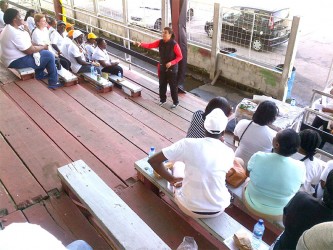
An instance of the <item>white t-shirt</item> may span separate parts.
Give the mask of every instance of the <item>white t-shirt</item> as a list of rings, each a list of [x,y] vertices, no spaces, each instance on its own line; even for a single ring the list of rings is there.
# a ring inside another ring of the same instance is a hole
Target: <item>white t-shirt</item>
[[[26,56],[27,55],[21,51],[23,51],[28,49],[32,45],[30,36],[28,32],[24,30],[14,28],[14,27],[10,25],[6,25],[0,35],[0,40],[1,52],[0,57],[5,66],[7,67],[9,66],[11,62],[22,57]]]
[[[49,45],[48,48],[48,50],[54,54],[56,54],[53,48],[52,48],[49,36],[49,32],[47,28],[42,29],[42,30],[38,28],[34,29],[33,33],[31,35],[32,42],[38,45]]]
[[[316,157],[314,157],[312,162],[309,158],[303,161],[306,169],[306,177],[305,182],[303,186],[303,190],[310,194],[314,194],[315,190],[312,186],[312,185],[316,185],[320,182],[320,178],[322,173],[326,166],[326,162],[325,162],[321,160]],[[293,159],[300,160],[304,158],[305,156],[299,153],[295,153],[292,157]]]
[[[0,10],[0,33],[5,26],[4,19],[3,21],[4,12]]]
[[[77,73],[82,66],[82,65],[77,62],[76,57],[81,57],[83,61],[85,61],[85,57],[83,52],[81,52],[77,45],[72,42],[69,46],[68,49],[68,53],[69,59],[71,63],[71,68],[74,73]]]
[[[176,196],[180,203],[189,210],[197,212],[218,212],[223,210],[230,205],[230,195],[225,185],[226,174],[233,165],[234,155],[233,150],[220,141],[221,140],[205,137],[207,138],[186,138],[181,140],[162,150],[163,153],[167,159],[174,162],[177,161],[182,161],[185,165],[185,176],[182,183],[182,187],[176,191]]]
[[[27,22],[26,20],[29,29],[31,34],[32,30],[37,26],[35,26],[35,22],[33,17],[29,16],[27,19]]]
[[[64,37],[62,42],[62,46],[58,48],[61,50],[61,51],[63,55],[66,59],[70,60],[69,50],[69,46],[72,44],[74,44],[72,40],[68,37]]]
[[[95,60],[100,61],[98,60],[105,61],[109,62],[110,60],[109,55],[106,50],[103,50],[101,49],[97,46],[92,56],[92,59]]]
[[[67,249],[57,238],[41,227],[39,225],[27,223],[12,223],[3,230],[0,230],[0,250],[17,250],[21,249],[30,250],[42,250],[46,249],[51,250],[65,250]]]
[[[238,136],[241,140],[238,147],[235,152],[235,156],[243,159],[246,166],[249,160],[253,154],[260,151],[263,152],[271,152],[272,148],[272,142],[277,132],[267,126],[261,126],[253,122],[251,124],[246,131],[245,130],[248,125],[252,121],[244,119],[238,122],[234,130],[234,135]],[[241,138],[244,131],[245,131],[243,137]]]
[[[92,56],[96,48],[92,45],[87,43],[86,42],[85,47],[87,52],[87,56],[90,62],[91,60],[92,62]]]
[[[60,35],[58,31],[52,28],[52,30],[50,27],[49,34],[51,44],[53,44],[57,45],[61,52],[63,53],[62,50],[62,48],[64,41],[65,38],[61,35]]]
[[[333,160],[331,160],[327,162],[326,167],[322,172],[320,178],[321,181],[325,181],[326,183],[328,175],[329,174],[332,169],[333,171]],[[317,198],[321,198],[323,195],[323,191],[324,191],[321,186],[322,185],[318,185],[317,192]]]

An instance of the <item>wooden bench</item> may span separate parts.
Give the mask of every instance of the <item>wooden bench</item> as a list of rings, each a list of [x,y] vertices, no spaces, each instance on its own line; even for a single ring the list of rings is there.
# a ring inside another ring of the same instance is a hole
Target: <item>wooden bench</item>
[[[33,68],[27,67],[29,68],[14,69],[16,68],[8,68],[11,72],[15,74],[16,76],[22,80],[26,80],[30,79],[35,78],[35,70]]]
[[[83,73],[82,75],[86,81],[87,81],[93,85],[97,90],[97,91],[101,93],[105,93],[111,91],[113,86],[112,82],[108,81],[108,80],[101,77],[100,80],[97,80],[97,77],[94,73],[93,75],[90,73]]]
[[[222,214],[218,216],[213,218],[199,219],[195,219],[198,223],[200,225],[218,240],[225,243],[228,246],[232,245],[231,237],[237,232],[242,231],[252,235],[252,233],[226,213],[222,213]],[[154,176],[152,167],[150,165],[147,161],[147,157],[136,162],[135,163],[135,168],[138,172],[138,179],[144,183],[150,189],[158,195],[160,191],[167,195],[174,202],[174,195],[172,190],[165,179],[159,179]],[[268,249],[268,245],[265,243],[263,243],[260,249]]]
[[[171,249],[160,238],[129,206],[88,166],[81,159],[72,163],[59,168],[58,171],[62,184],[75,194],[75,195],[96,220],[101,227],[102,231],[106,233],[107,239],[113,245],[115,249]]]
[[[59,80],[64,83],[64,87],[65,85],[66,87],[74,85],[78,83],[78,77],[69,71],[62,67],[61,68],[61,69],[57,71],[58,73]]]
[[[124,92],[125,93],[133,97],[141,96],[142,87],[135,84],[123,78],[119,77],[115,75],[110,75],[109,77],[110,81],[111,81],[118,86],[120,86]]]

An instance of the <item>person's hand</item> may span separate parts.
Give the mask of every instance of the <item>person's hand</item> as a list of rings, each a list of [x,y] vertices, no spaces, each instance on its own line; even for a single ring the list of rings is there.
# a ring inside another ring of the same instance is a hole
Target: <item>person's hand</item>
[[[91,64],[92,65],[96,67],[99,67],[100,65],[98,62],[92,61]]]
[[[170,184],[175,187],[178,188],[182,186],[182,184],[183,178],[179,177],[174,177],[172,181],[170,181]]]
[[[166,64],[166,67],[167,69],[172,66],[171,62],[170,62]]]
[[[46,50],[48,50],[48,45],[46,43],[44,46],[43,44],[43,49]]]

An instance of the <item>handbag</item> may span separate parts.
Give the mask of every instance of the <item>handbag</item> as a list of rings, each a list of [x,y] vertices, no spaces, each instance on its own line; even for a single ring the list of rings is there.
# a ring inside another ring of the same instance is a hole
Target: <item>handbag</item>
[[[233,165],[226,175],[226,182],[231,186],[235,188],[239,187],[240,185],[244,183],[247,178],[246,172],[244,168],[235,160],[233,161]]]

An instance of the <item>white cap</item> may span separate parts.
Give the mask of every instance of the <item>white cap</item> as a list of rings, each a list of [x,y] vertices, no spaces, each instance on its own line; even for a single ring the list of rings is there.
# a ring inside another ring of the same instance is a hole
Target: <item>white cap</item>
[[[81,35],[83,35],[83,33],[79,30],[74,30],[73,35],[73,39],[75,39]]]
[[[227,125],[228,121],[228,119],[224,113],[220,108],[217,108],[213,110],[206,116],[206,118],[204,122],[204,127],[209,133],[214,134],[219,134],[224,131]]]

